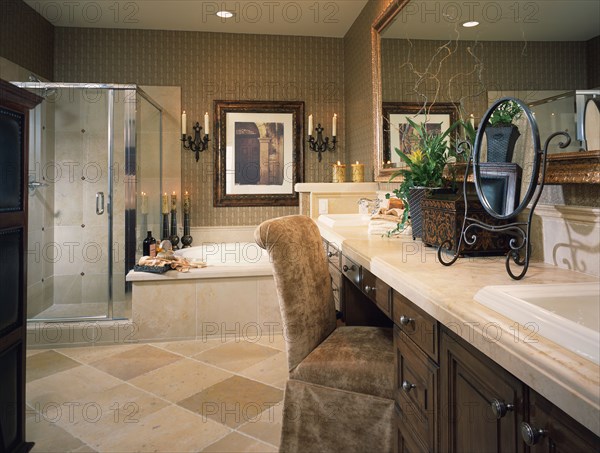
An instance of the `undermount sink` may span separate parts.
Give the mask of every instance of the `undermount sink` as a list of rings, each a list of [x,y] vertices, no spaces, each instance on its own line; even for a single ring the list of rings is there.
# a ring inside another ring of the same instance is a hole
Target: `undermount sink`
[[[538,334],[558,344],[595,363],[600,365],[600,282],[587,283],[488,286],[481,289],[475,296],[475,300],[485,306],[523,325],[533,322]]]
[[[328,214],[324,215],[320,215],[317,220],[324,225],[331,228],[336,227],[340,227],[363,226],[368,225],[370,219],[370,215],[366,214]]]

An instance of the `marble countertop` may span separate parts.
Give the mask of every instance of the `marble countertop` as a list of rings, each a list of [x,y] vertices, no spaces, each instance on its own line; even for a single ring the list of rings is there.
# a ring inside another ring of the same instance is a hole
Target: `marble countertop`
[[[344,254],[366,268],[443,324],[574,418],[596,434],[600,436],[600,366],[544,338],[542,329],[535,333],[475,301],[474,296],[481,287],[492,285],[599,282],[597,277],[558,268],[542,263],[531,263],[525,278],[520,281],[511,280],[505,270],[503,257],[460,258],[453,266],[445,267],[438,262],[435,248],[427,247],[407,236],[390,238],[367,234],[366,227],[329,228],[318,223],[322,236],[342,249]]]

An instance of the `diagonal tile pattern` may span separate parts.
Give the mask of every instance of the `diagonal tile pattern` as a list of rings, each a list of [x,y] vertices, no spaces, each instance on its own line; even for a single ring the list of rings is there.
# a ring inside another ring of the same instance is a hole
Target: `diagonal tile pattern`
[[[258,342],[251,342],[228,339],[214,339],[67,348],[28,351],[27,366],[27,439],[36,442],[33,452],[199,452],[274,452],[278,450],[281,427],[283,390],[288,374],[282,337],[277,337]]]

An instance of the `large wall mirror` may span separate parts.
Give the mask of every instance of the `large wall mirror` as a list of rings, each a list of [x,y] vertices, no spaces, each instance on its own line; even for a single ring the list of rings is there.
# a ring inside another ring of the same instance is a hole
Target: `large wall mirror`
[[[459,116],[464,120],[472,119],[477,127],[487,109],[499,98],[509,96],[522,99],[534,113],[539,126],[542,142],[553,132],[566,130],[572,137],[571,147],[564,149],[556,148],[549,151],[547,183],[600,183],[600,150],[591,148],[577,136],[577,126],[584,119],[576,117],[576,90],[600,90],[600,65],[597,58],[600,48],[598,22],[600,3],[585,0],[521,2],[496,2],[492,1],[470,2],[406,0],[393,0],[375,21],[372,29],[374,101],[376,133],[374,147],[375,179],[386,182],[395,169],[388,162],[394,150],[384,149],[384,136],[395,133],[384,119],[383,105],[391,103],[421,103],[425,105],[440,103],[455,103],[459,105]],[[479,21],[479,26],[468,28],[461,24],[471,20]]]

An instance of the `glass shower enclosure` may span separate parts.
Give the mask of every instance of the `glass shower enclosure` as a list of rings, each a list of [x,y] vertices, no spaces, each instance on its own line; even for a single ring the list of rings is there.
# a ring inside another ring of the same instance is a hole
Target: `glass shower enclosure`
[[[29,205],[27,261],[28,317],[29,321],[73,321],[130,318],[131,310],[130,294],[124,276],[134,265],[147,230],[158,231],[160,220],[162,117],[162,108],[136,85],[61,83],[30,82],[26,83],[13,82],[18,86],[29,90],[43,97],[44,101],[32,112],[29,142]]]

